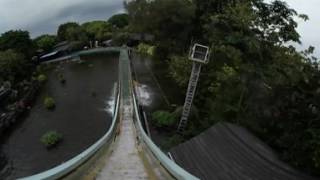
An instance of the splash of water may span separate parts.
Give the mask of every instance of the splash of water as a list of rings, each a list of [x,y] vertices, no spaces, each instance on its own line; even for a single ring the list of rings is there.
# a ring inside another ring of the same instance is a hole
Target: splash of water
[[[113,95],[112,97],[107,99],[108,100],[103,101],[105,102],[105,106],[104,111],[111,115],[113,115],[115,106],[115,98]]]
[[[151,90],[150,89],[147,85],[143,84],[137,84],[136,87],[136,91],[138,98],[140,104],[144,106],[150,106],[152,102],[151,94]]]

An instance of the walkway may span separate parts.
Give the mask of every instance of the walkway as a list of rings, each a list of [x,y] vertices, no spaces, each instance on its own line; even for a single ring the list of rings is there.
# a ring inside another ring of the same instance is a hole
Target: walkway
[[[136,142],[136,138],[135,131],[132,119],[133,115],[133,106],[131,98],[123,101],[122,107],[123,107],[121,115],[122,116],[121,127],[120,133],[118,137],[118,141],[115,145],[113,152],[110,156],[105,159],[106,165],[102,170],[96,179],[101,180],[111,179],[114,180],[128,180],[133,179],[131,180],[144,179],[149,179],[143,164],[141,157],[140,158],[138,147]]]
[[[131,91],[131,76],[128,55],[126,51],[122,50],[120,54],[120,67],[121,89],[122,93],[121,97],[120,122],[120,133],[117,138],[117,141],[113,149],[113,153],[105,159],[105,165],[97,177],[97,179],[104,180],[108,179],[117,180],[125,180],[150,179],[145,168],[143,163],[142,158],[139,153],[139,149],[135,132],[135,128],[133,122],[133,103]]]

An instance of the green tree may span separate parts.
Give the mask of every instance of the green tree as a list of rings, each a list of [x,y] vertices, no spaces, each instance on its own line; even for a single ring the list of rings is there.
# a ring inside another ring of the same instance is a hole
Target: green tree
[[[113,26],[117,28],[121,28],[120,29],[125,27],[128,26],[129,22],[129,18],[128,14],[122,13],[124,14],[118,14],[114,15],[108,19],[108,23],[109,23]]]
[[[128,12],[131,25],[132,29],[137,32],[144,33],[149,33],[155,35],[156,39],[155,41],[157,48],[155,54],[161,58],[165,58],[169,53],[180,53],[185,52],[191,39],[192,25],[193,20],[195,15],[195,6],[191,1],[187,0],[158,0],[154,1],[140,0],[134,0],[136,1],[131,1],[126,4],[126,8]]]
[[[82,26],[87,35],[90,40],[97,40],[101,41],[110,39],[112,36],[112,27],[108,22],[102,21],[91,21],[93,22],[88,22],[83,24]]]
[[[44,51],[48,51],[52,49],[57,42],[57,40],[56,36],[52,35],[42,35],[38,37],[34,40],[34,41],[38,48],[44,50]]]
[[[73,29],[78,28],[80,27],[78,23],[74,22],[69,22],[67,23],[61,24],[58,29],[57,34],[58,40],[60,41],[64,41],[68,40],[68,29],[72,28]]]
[[[176,125],[177,121],[175,117],[172,113],[165,111],[157,111],[152,114],[152,120],[154,125],[159,128],[163,128],[174,127]]]
[[[24,78],[28,75],[29,70],[29,66],[27,61],[25,59],[23,54],[19,53],[17,53],[13,50],[7,50],[5,51],[0,51],[0,81],[6,81],[8,80],[12,82],[15,82]]]
[[[16,30],[12,30],[2,34],[0,38],[0,51],[4,51],[10,49],[12,49],[19,53],[24,54],[27,58],[31,58],[32,55],[34,51],[34,47],[31,39],[30,38],[29,33],[28,31]]]
[[[169,70],[171,75],[181,87],[186,88],[191,69],[191,62],[186,58],[187,52],[181,42],[189,45],[188,38],[193,37],[194,42],[199,42],[211,46],[211,61],[203,68],[194,104],[198,107],[201,120],[190,122],[187,131],[191,130],[195,132],[206,129],[219,121],[227,121],[247,127],[271,146],[280,154],[282,158],[293,165],[311,173],[319,174],[320,170],[319,162],[320,112],[320,80],[320,71],[314,57],[310,57],[313,47],[302,53],[297,52],[295,48],[287,46],[288,42],[300,43],[300,37],[296,30],[297,26],[295,19],[300,18],[307,20],[307,16],[299,14],[288,6],[284,1],[276,0],[270,3],[260,0],[195,0],[191,2],[158,0],[151,1],[141,0],[134,0],[127,4],[132,29],[136,31],[149,32],[156,35],[156,41],[157,49],[162,48],[167,50],[165,58],[168,58]],[[184,32],[184,27],[188,27],[185,36],[180,35],[179,30]],[[185,4],[179,6],[179,2]]]
[[[84,42],[88,40],[88,37],[87,37],[85,32],[79,24],[74,22],[70,22],[63,24],[59,26],[58,30],[57,35],[59,41],[80,41]]]

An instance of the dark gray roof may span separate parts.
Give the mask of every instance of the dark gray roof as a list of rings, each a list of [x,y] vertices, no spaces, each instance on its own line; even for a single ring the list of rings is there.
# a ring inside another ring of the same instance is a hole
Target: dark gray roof
[[[219,123],[191,140],[172,148],[170,152],[175,162],[194,175],[204,180],[302,180],[315,179],[301,173],[279,160],[269,147],[245,129],[238,126],[226,123]]]

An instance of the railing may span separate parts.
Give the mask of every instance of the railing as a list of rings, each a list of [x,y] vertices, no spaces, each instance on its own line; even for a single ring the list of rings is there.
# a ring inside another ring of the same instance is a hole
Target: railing
[[[199,180],[199,179],[183,169],[174,162],[165,154],[161,151],[159,147],[157,147],[147,134],[145,132],[142,126],[141,121],[139,115],[137,102],[133,91],[134,110],[135,112],[135,117],[137,118],[136,122],[137,126],[137,130],[139,133],[139,135],[142,140],[145,144],[147,148],[151,151],[154,156],[167,171],[175,178],[179,180]]]
[[[85,55],[93,54],[97,53],[108,52],[118,52],[120,51],[120,47],[109,47],[105,48],[97,48],[86,50],[79,51],[65,56],[50,60],[42,62],[42,63],[47,64],[63,61],[66,61],[76,59],[76,60],[80,59],[80,56]]]

